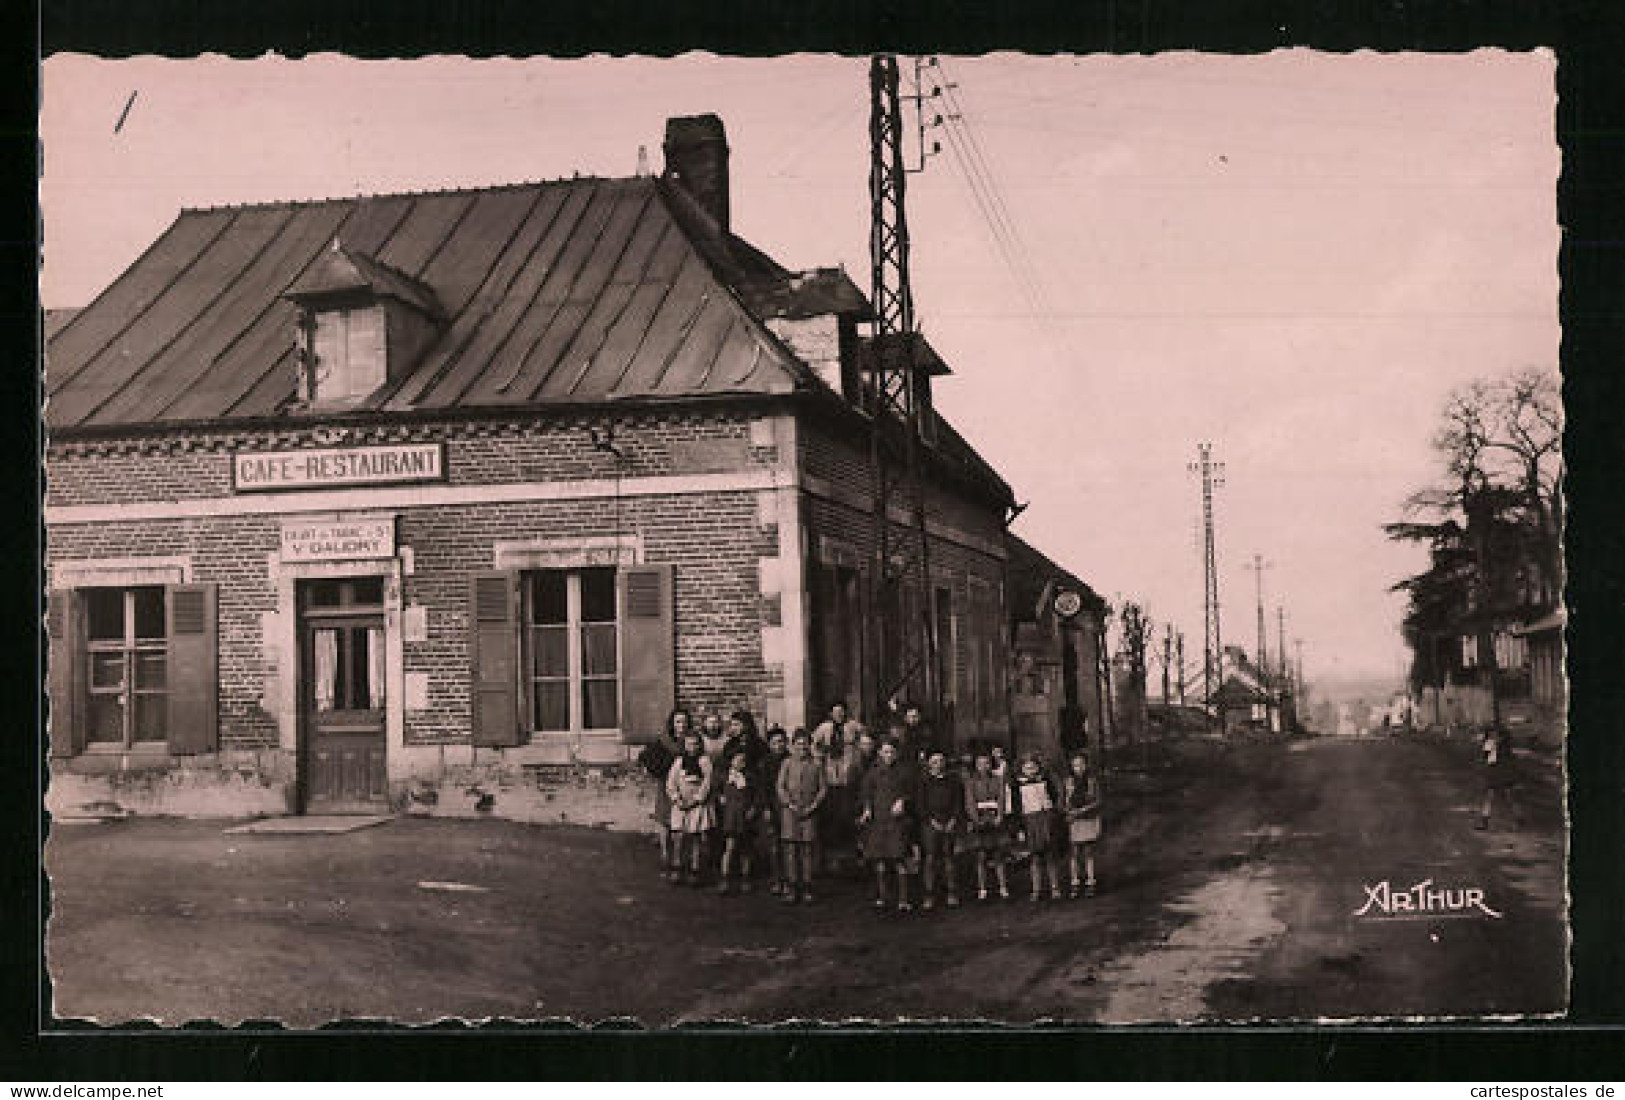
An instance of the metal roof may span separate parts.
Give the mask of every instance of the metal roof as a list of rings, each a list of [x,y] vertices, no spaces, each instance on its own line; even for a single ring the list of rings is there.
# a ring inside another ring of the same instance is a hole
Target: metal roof
[[[442,314],[431,289],[367,256],[344,247],[339,238],[335,237],[329,250],[305,271],[284,296],[296,302],[314,302],[358,292],[366,292],[379,297],[391,297],[413,306],[428,317],[437,317]]]
[[[583,178],[481,189],[187,210],[100,296],[50,336],[46,354],[47,424],[54,429],[129,426],[271,417],[285,412],[296,397],[296,304],[283,296],[313,277],[337,239],[360,276],[430,295],[443,317],[437,337],[417,361],[360,406],[380,413],[600,402],[622,399],[786,392],[811,383],[812,375],[742,303],[737,287],[790,274],[701,216],[678,187],[660,180]]]

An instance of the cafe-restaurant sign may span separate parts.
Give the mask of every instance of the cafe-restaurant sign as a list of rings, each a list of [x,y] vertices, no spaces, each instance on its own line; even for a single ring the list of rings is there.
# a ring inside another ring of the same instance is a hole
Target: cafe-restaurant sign
[[[239,452],[233,454],[233,485],[238,492],[334,488],[354,486],[442,480],[444,476],[443,443],[389,445],[283,451]]]
[[[281,558],[283,562],[303,562],[380,559],[393,557],[395,550],[395,524],[392,517],[372,519],[332,519],[289,521],[281,528]]]

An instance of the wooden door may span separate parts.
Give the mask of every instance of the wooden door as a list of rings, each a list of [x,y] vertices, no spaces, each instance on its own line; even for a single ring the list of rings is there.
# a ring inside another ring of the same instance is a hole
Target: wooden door
[[[305,582],[300,593],[300,680],[302,809],[307,813],[376,813],[388,808],[385,756],[385,687],[384,618],[380,577]]]

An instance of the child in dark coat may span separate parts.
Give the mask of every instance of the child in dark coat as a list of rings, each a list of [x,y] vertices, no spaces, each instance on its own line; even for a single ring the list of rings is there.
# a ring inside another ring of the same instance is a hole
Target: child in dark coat
[[[860,797],[860,825],[865,826],[865,855],[874,870],[876,885],[875,908],[884,910],[888,905],[888,881],[895,874],[898,889],[897,911],[910,912],[906,877],[902,865],[913,842],[911,823],[916,786],[911,775],[899,762],[898,746],[888,739],[880,744],[874,766],[867,771],[862,781]]]
[[[955,858],[964,813],[964,789],[959,779],[947,771],[945,753],[934,749],[927,757],[925,774],[921,778],[917,804],[921,821],[923,889],[922,909],[929,910],[935,906],[939,873],[945,884],[947,908],[956,908],[959,904]]]
[[[975,855],[979,901],[989,898],[987,869],[991,863],[996,875],[1000,898],[1009,900],[1009,894],[1005,856],[1008,842],[1007,823],[1010,813],[1010,788],[1006,777],[994,771],[992,753],[985,749],[975,753],[972,771],[964,783],[967,819],[966,848]]]
[[[757,774],[752,772],[748,753],[742,748],[732,754],[726,775],[718,786],[718,804],[724,848],[721,860],[719,892],[727,896],[735,891],[734,875],[737,871],[740,879],[739,889],[750,892],[752,854],[764,801]]]
[[[785,854],[779,842],[779,807],[777,791],[779,774],[785,761],[789,758],[788,735],[780,726],[772,726],[767,735],[767,751],[759,764],[758,779],[764,802],[763,812],[760,819],[759,837],[761,842],[767,848],[772,882],[770,889],[774,895],[781,895],[790,889],[789,870],[786,865]]]

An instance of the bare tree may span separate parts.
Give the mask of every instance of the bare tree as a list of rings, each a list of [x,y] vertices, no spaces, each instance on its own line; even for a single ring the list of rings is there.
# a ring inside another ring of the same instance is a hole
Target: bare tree
[[[1444,483],[1415,492],[1406,502],[1407,519],[1384,528],[1393,539],[1429,543],[1433,556],[1430,570],[1395,585],[1411,597],[1405,633],[1417,656],[1412,678],[1436,679],[1430,638],[1449,628],[1474,634],[1479,661],[1490,689],[1492,709],[1498,710],[1496,695],[1495,617],[1513,610],[1542,611],[1554,604],[1561,586],[1562,462],[1562,413],[1557,381],[1550,373],[1530,369],[1501,378],[1474,381],[1449,395],[1433,442],[1447,473]]]
[[[1124,718],[1131,740],[1143,740],[1146,724],[1147,652],[1152,622],[1141,605],[1132,601],[1123,603],[1119,621],[1120,644],[1119,652],[1125,656],[1129,681],[1127,685],[1128,711]]]

